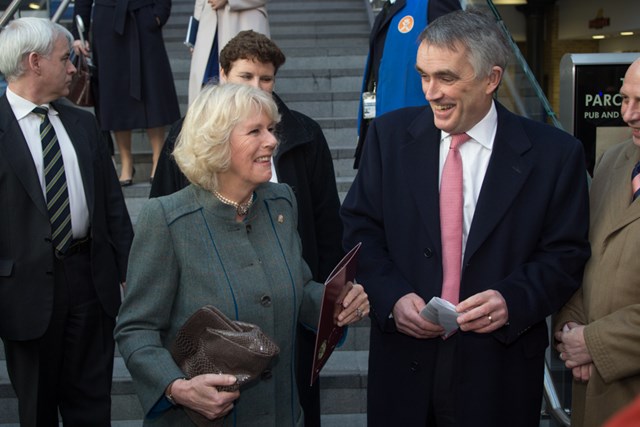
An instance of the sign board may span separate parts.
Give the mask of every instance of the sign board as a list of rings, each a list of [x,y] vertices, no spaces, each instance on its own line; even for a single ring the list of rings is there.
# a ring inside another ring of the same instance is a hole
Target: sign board
[[[630,138],[630,131],[620,115],[621,97],[619,93],[624,75],[629,65],[640,56],[640,52],[635,53],[604,53],[582,54],[564,54],[560,64],[560,120],[565,130],[571,133],[584,144],[587,168],[592,175],[596,160],[610,146]]]

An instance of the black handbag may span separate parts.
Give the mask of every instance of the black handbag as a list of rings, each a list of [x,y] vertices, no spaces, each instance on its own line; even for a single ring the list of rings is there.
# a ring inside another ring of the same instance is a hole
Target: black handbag
[[[184,324],[179,330],[170,350],[173,358],[189,379],[198,375],[210,373],[234,375],[238,380],[233,386],[217,387],[220,391],[234,391],[257,378],[270,364],[272,359],[279,354],[279,347],[254,324],[238,321],[232,321],[216,308],[209,305],[198,309]],[[209,421],[202,415],[188,408],[184,408],[191,420],[199,427],[219,426],[223,419]]]
[[[66,98],[78,106],[87,107],[94,106],[94,100],[91,86],[91,82],[93,71],[93,67],[85,56],[81,53],[74,56],[73,63],[77,70],[72,79],[69,93]]]

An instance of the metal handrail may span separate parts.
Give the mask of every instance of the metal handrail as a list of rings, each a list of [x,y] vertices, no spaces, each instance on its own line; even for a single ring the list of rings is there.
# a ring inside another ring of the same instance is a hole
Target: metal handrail
[[[503,73],[503,77],[502,81],[505,85],[509,91],[515,105],[514,106],[518,113],[519,114],[524,117],[529,118],[529,115],[521,96],[518,94],[516,86],[512,78],[508,72]]]
[[[0,17],[0,28],[3,28],[15,14],[18,10],[21,4],[25,0],[12,0],[12,1],[7,8]],[[59,22],[64,12],[65,12],[72,0],[62,0],[59,6],[54,14],[51,19],[52,22]]]
[[[58,8],[54,14],[51,19],[51,21],[57,23],[60,19],[63,14],[66,10],[71,0],[62,0]]]
[[[17,11],[19,7],[23,0],[12,0],[12,1],[4,12],[0,18],[0,29],[4,27]]]
[[[570,418],[565,411],[559,400],[548,363],[545,359],[544,382],[544,396],[547,406],[547,410],[552,417],[564,427],[570,427],[571,423]]]
[[[538,82],[519,48],[513,39],[502,18],[492,0],[486,0],[488,5],[495,17],[498,24],[501,28],[507,39],[515,56],[517,61],[522,68],[525,75],[532,86],[548,117],[550,117],[554,126],[560,129],[564,129]]]

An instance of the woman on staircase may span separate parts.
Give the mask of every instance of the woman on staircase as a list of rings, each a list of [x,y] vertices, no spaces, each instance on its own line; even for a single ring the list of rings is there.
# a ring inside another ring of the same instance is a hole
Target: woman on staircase
[[[93,49],[93,60],[97,68],[99,99],[99,104],[96,109],[102,129],[113,132],[120,155],[121,164],[120,183],[124,187],[132,184],[135,171],[131,149],[133,129],[145,129],[153,152],[151,179],[154,174],[158,158],[163,146],[166,126],[176,121],[180,116],[174,81],[163,39],[162,30],[170,15],[171,0],[95,0],[75,0],[75,14],[81,16],[85,24],[85,45],[79,39],[74,42],[75,53],[89,54],[89,29],[91,29]]]
[[[129,263],[126,292],[115,333],[119,348],[133,379],[146,417],[144,425],[160,427],[190,426],[194,411],[210,420],[221,420],[216,426],[255,427],[304,427],[304,417],[295,380],[297,326],[314,328],[317,324],[324,286],[312,280],[311,271],[302,256],[302,247],[296,226],[299,219],[295,194],[290,186],[271,182],[272,171],[271,160],[278,144],[274,133],[281,114],[270,93],[247,85],[227,83],[219,86],[208,85],[189,108],[173,157],[191,185],[168,196],[150,199],[139,215]],[[258,379],[230,393],[219,387],[232,385],[237,381],[232,375],[203,374],[190,377],[176,364],[169,351],[179,329],[189,316],[205,304],[213,304],[230,318],[258,325],[279,347],[280,353]],[[336,308],[336,325],[342,326],[359,321],[369,314],[368,297],[361,284],[353,284]]]

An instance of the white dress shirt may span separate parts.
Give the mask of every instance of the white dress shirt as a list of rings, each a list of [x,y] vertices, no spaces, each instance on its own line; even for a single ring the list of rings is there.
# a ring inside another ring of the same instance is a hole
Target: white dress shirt
[[[57,137],[63,159],[69,197],[73,238],[78,239],[86,236],[89,228],[89,213],[77,156],[72,143],[55,109],[49,103],[40,106],[45,107],[50,111],[48,115]],[[21,129],[31,154],[39,179],[45,200],[46,200],[46,187],[43,166],[42,143],[39,130],[42,119],[32,111],[37,105],[19,96],[7,88],[6,93],[8,101]]]
[[[270,180],[270,182],[277,183],[279,182],[278,179],[277,173],[275,168],[274,159],[275,158],[271,157],[271,164],[272,176]]]
[[[463,231],[462,254],[463,259],[470,228],[486,171],[490,160],[497,128],[497,111],[493,102],[490,109],[485,117],[472,128],[466,132],[471,139],[466,142],[459,147],[463,168]],[[441,180],[443,167],[449,150],[451,138],[450,134],[441,130],[439,175]]]

